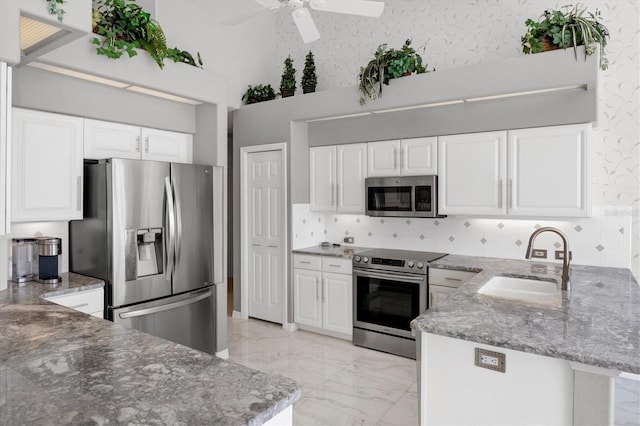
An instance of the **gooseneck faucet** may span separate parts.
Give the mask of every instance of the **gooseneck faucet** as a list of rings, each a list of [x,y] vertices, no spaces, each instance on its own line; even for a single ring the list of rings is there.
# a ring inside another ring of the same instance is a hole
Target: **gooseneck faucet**
[[[563,244],[563,263],[562,278],[561,289],[565,291],[570,291],[570,278],[569,274],[570,264],[570,257],[569,246],[567,236],[563,232],[556,228],[550,227],[541,227],[531,234],[525,256],[526,259],[531,259],[533,251],[533,243],[536,237],[540,234],[547,231],[555,233],[561,237]]]

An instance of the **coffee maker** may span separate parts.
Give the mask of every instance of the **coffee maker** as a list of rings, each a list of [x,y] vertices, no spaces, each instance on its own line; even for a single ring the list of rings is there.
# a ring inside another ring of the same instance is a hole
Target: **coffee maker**
[[[31,238],[17,238],[12,240],[12,274],[11,281],[18,283],[22,283],[34,280],[38,273],[38,252],[35,239]]]
[[[46,284],[57,284],[62,280],[58,273],[58,257],[61,253],[61,239],[59,238],[42,236],[44,237],[36,237],[35,240],[38,250],[38,271],[35,281]]]

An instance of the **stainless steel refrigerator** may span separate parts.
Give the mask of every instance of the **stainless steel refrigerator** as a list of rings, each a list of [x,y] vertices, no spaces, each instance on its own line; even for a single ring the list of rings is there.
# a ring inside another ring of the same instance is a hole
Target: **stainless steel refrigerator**
[[[108,319],[125,326],[136,329],[213,354],[216,352],[216,293],[213,285],[214,267],[213,239],[214,227],[213,198],[213,167],[139,160],[109,159],[93,164],[86,164],[84,170],[84,220],[70,222],[70,271],[99,278],[105,281],[105,311]]]

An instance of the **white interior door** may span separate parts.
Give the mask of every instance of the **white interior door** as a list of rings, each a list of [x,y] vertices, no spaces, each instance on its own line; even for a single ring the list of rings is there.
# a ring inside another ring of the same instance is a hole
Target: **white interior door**
[[[278,323],[283,323],[284,284],[283,251],[284,243],[283,239],[284,215],[282,208],[283,186],[283,167],[280,150],[249,153],[246,173],[248,193],[248,259],[248,316]]]

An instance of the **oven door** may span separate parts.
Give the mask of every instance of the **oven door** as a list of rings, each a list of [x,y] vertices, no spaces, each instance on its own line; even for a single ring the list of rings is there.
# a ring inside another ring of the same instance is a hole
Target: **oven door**
[[[426,275],[401,274],[366,270],[353,268],[354,300],[353,326],[357,328],[408,338],[412,338],[410,322],[417,317],[428,308],[428,287]]]

